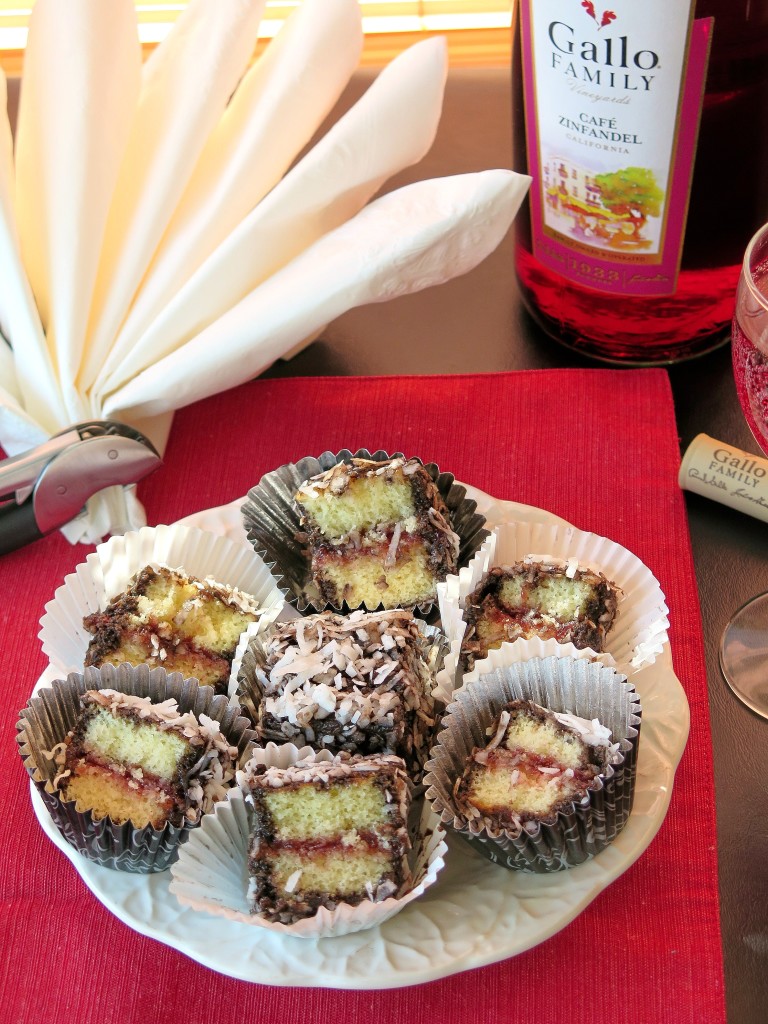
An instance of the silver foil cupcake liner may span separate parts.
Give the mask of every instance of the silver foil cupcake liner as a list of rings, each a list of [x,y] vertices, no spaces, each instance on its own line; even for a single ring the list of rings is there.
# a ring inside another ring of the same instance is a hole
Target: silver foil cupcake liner
[[[264,690],[259,674],[266,664],[266,648],[272,630],[279,627],[273,626],[268,632],[251,638],[243,655],[238,675],[238,684],[235,698],[241,706],[243,713],[249,716],[254,727],[258,724],[258,714]],[[440,698],[446,691],[444,664],[450,647],[449,641],[438,627],[416,619],[422,636],[422,655],[433,677],[432,695],[436,698],[436,723],[444,708],[444,703]],[[257,739],[257,743],[306,743],[304,735],[300,732],[294,736],[285,736],[268,735]],[[426,747],[422,753],[418,753],[416,758],[422,770],[428,754]],[[428,745],[434,733],[427,737]],[[381,751],[393,753],[398,751]],[[412,774],[412,782],[416,780]]]
[[[239,762],[246,760],[252,747],[254,737],[248,720],[241,715],[239,706],[223,695],[215,696],[212,687],[201,687],[196,679],[184,679],[181,673],[167,673],[164,669],[121,665],[85,669],[83,674],[73,673],[40,689],[19,714],[16,740],[25,768],[63,837],[85,857],[105,867],[136,873],[151,873],[165,870],[176,860],[180,846],[199,823],[186,822],[179,826],[168,823],[159,830],[149,825],[138,829],[129,822],[119,825],[106,818],[96,819],[92,813],[77,811],[75,801],[65,801],[53,784],[59,767],[48,753],[68,735],[81,711],[80,696],[88,690],[110,689],[148,698],[155,704],[174,697],[181,713],[203,714],[219,722],[222,733],[232,745],[238,747]]]
[[[428,799],[444,825],[455,832],[488,859],[510,869],[541,873],[563,870],[589,860],[610,845],[626,824],[632,809],[641,718],[640,699],[632,686],[614,669],[580,659],[550,657],[512,664],[466,684],[457,692],[443,719],[442,729],[431,752],[424,779]],[[467,819],[454,800],[454,786],[474,748],[484,748],[490,740],[486,732],[507,702],[517,699],[530,700],[549,710],[598,721],[611,730],[613,743],[618,743],[618,760],[592,781],[586,800],[568,805],[554,820],[525,824],[518,833],[496,828],[483,819]]]
[[[399,451],[392,455],[380,450],[373,453],[364,448],[353,452],[345,449],[336,454],[328,451],[316,458],[307,456],[296,463],[289,463],[265,475],[249,492],[242,509],[245,531],[256,552],[271,568],[280,587],[287,590],[287,600],[303,614],[330,609],[343,612],[354,610],[346,606],[338,608],[324,602],[310,590],[310,563],[304,542],[297,537],[302,531],[299,514],[293,500],[295,494],[308,479],[337,465],[355,458],[383,461],[405,456]],[[440,471],[436,463],[422,463],[441,495],[450,513],[452,530],[460,537],[458,568],[466,566],[490,533],[485,528],[485,518],[476,511],[478,503],[466,497],[466,488],[456,482],[453,474]],[[422,617],[428,617],[436,607],[436,600],[416,608]]]

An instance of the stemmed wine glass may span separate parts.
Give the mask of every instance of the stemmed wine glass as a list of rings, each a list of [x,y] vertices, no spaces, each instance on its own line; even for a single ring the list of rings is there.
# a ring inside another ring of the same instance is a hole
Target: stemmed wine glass
[[[768,455],[768,224],[754,235],[747,248],[738,285],[732,332],[732,359],[738,395],[745,417],[758,444]],[[725,630],[720,644],[720,665],[726,681],[739,699],[759,715],[768,718],[768,591],[750,600],[735,613]]]

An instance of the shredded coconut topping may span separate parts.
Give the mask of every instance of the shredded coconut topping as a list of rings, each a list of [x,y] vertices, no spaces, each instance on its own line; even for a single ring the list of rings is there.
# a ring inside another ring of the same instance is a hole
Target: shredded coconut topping
[[[611,743],[611,730],[600,723],[598,719],[588,720],[568,713],[550,712],[559,723],[577,732],[583,741],[590,746],[607,748],[609,763],[614,763],[619,756],[619,743]],[[488,751],[497,746],[503,737],[509,718],[509,712],[502,712],[494,738],[484,750]],[[543,711],[549,710],[532,702],[530,702]]]
[[[440,512],[433,508],[427,510],[431,524],[446,535],[450,541],[454,558],[458,558],[460,547],[460,536],[453,531],[448,523]]]
[[[258,720],[261,738],[282,741],[302,736],[306,742],[353,751],[365,746],[366,730],[375,729],[382,737],[382,749],[417,754],[426,748],[425,734],[434,724],[431,671],[423,655],[425,640],[411,611],[398,609],[369,613],[359,610],[346,617],[327,612],[286,623],[272,632],[265,646],[266,663],[256,671],[263,693]]]
[[[384,566],[389,567],[394,566],[396,561],[396,556],[402,530],[401,524],[397,522],[394,527],[392,536],[386,556],[384,560]]]
[[[285,882],[284,889],[286,893],[292,893],[295,889],[303,873],[303,869],[299,868],[292,873]]]
[[[588,720],[567,713],[554,713],[555,718],[562,724],[578,732],[584,742],[593,747],[604,746],[611,750],[615,747],[618,751],[618,744],[611,744],[611,730],[601,724],[598,719]]]
[[[302,494],[311,497],[316,497],[318,493],[327,490],[336,495],[343,493],[347,488],[351,479],[363,476],[393,476],[400,468],[406,476],[418,471],[421,467],[420,460],[397,458],[384,462],[354,458],[348,463],[342,462],[308,479],[302,486],[297,495],[300,501]]]
[[[227,604],[238,609],[244,613],[258,615],[262,610],[257,600],[251,595],[233,586],[221,583],[209,576],[202,579],[197,578],[191,575],[181,566],[173,567],[161,562],[153,562],[147,567],[157,571],[163,571],[170,572],[198,590],[202,594],[207,592]],[[195,599],[190,599],[187,603],[191,606],[199,606],[200,602]],[[132,583],[140,576],[141,572],[133,577]],[[184,609],[180,614],[184,615]]]

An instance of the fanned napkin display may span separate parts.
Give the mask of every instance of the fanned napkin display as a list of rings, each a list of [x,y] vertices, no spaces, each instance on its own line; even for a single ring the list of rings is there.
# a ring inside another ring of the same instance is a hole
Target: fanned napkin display
[[[419,182],[374,199],[387,178],[424,157],[437,131],[447,67],[444,41],[432,38],[410,47],[381,72],[364,95],[310,150],[308,144],[338,99],[357,65],[363,41],[357,0],[304,0],[260,57],[251,63],[266,0],[193,0],[143,66],[133,0],[36,0],[26,51],[14,151],[6,109],[6,81],[0,74],[0,444],[11,456],[82,420],[112,418],[137,426],[162,448],[174,409],[249,380],[318,334],[328,322],[354,306],[409,293],[468,272],[503,239],[528,188],[529,178],[501,169]],[[89,516],[70,525],[69,540],[91,542],[118,527],[143,525],[141,506],[120,493],[121,508],[102,493],[89,502]]]

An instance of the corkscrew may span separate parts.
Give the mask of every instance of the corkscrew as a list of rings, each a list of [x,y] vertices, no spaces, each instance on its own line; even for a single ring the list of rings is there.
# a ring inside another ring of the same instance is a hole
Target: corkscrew
[[[28,451],[0,462],[0,554],[6,553],[38,539],[76,518],[92,495],[106,487],[134,483],[146,476],[161,464],[161,457],[147,438],[137,430],[115,421],[90,421],[75,425]]]

